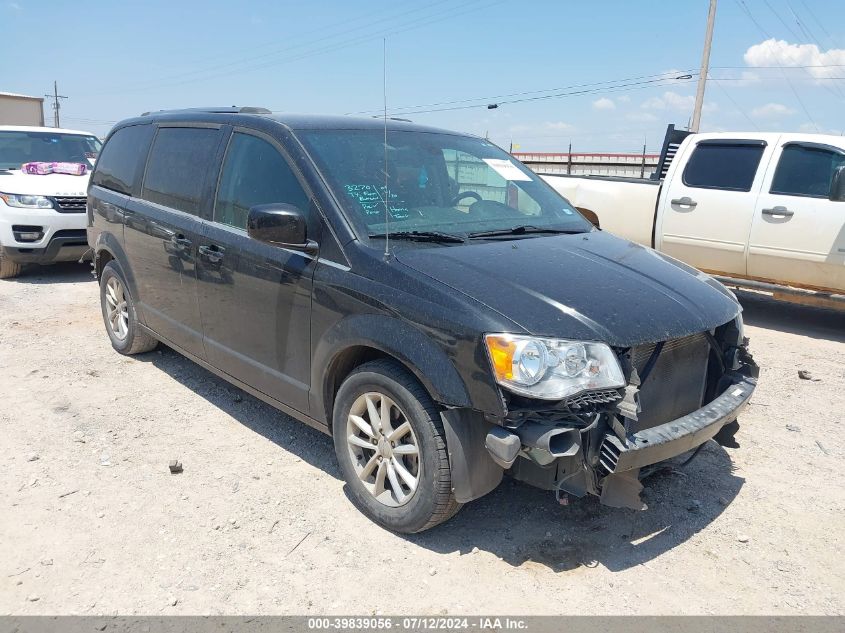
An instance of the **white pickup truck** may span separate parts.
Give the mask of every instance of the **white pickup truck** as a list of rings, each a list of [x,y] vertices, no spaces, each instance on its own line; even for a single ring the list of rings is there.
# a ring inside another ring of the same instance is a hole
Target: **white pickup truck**
[[[776,298],[845,309],[845,137],[823,135],[760,133],[710,133],[689,135],[673,147],[668,136],[657,172],[665,178],[652,180],[593,176],[543,175],[544,179],[602,229],[654,248],[733,285],[772,292]]]

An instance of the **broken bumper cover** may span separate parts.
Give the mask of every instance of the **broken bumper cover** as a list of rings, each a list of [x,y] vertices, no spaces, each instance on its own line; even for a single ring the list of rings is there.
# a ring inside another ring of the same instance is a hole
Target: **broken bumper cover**
[[[705,406],[682,417],[655,427],[643,430],[630,435],[624,441],[611,434],[606,435],[600,450],[600,463],[611,474],[634,470],[672,458],[694,449],[711,439],[727,424],[734,421],[748,404],[757,384],[756,377],[739,376],[723,393]]]

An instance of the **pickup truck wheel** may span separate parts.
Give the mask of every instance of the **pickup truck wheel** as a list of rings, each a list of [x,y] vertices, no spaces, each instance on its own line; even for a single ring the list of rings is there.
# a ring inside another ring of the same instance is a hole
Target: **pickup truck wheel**
[[[362,365],[348,376],[338,391],[333,412],[333,438],[340,469],[349,487],[350,497],[357,507],[374,521],[391,530],[402,533],[421,532],[451,518],[461,507],[452,495],[450,468],[443,427],[437,407],[421,384],[401,365],[393,361],[379,360]]]
[[[0,279],[4,279],[17,277],[21,270],[21,265],[18,263],[10,260],[4,255],[2,247],[0,247]]]
[[[137,316],[133,301],[122,273],[115,262],[109,262],[104,268],[100,278],[100,294],[102,311],[107,333],[114,349],[123,355],[131,355],[150,351],[158,345],[158,341],[141,328],[138,323]]]

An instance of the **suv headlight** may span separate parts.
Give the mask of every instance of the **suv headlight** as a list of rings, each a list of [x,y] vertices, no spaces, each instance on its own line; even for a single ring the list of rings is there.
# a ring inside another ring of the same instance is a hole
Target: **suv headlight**
[[[540,399],[559,400],[586,390],[624,387],[625,379],[618,361],[612,350],[604,343],[552,339],[506,334],[486,334],[485,342],[496,380],[500,385],[517,394]]]
[[[13,207],[35,209],[50,209],[54,208],[54,204],[48,197],[37,195],[0,193],[0,197],[8,206]]]

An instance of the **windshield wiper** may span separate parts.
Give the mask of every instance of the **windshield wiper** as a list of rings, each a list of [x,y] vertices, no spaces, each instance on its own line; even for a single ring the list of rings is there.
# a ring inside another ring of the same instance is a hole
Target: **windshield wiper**
[[[463,237],[445,232],[435,231],[399,231],[394,232],[375,234],[369,234],[369,238],[384,238],[428,242],[459,243],[463,243],[466,241]]]
[[[546,227],[540,227],[529,225],[521,225],[509,228],[485,231],[473,232],[468,234],[469,239],[478,238],[521,235],[528,234],[578,234],[588,232],[581,229],[561,229]]]

